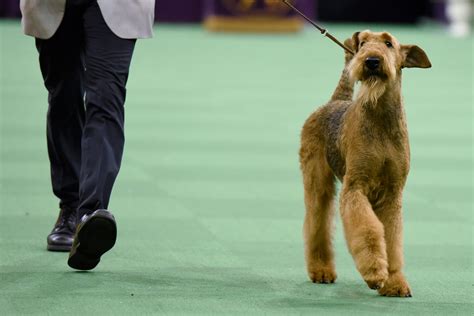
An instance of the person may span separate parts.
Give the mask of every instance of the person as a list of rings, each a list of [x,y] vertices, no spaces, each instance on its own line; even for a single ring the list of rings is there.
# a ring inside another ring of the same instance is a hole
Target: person
[[[114,246],[117,234],[116,222],[113,215],[107,210],[112,188],[120,168],[124,145],[124,106],[128,74],[136,39],[152,37],[155,0],[20,0],[24,33],[35,37],[41,71],[48,94],[47,129],[47,142],[53,192],[59,200],[60,213],[53,229],[47,238],[47,249],[51,251],[69,251],[68,265],[74,269],[89,270],[97,266],[102,255]]]

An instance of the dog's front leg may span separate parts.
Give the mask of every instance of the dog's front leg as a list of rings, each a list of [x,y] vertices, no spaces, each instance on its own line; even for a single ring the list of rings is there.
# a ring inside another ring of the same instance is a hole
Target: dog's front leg
[[[378,290],[381,295],[388,296],[411,297],[411,292],[410,287],[402,272],[403,263],[402,214],[402,204],[401,193],[399,193],[386,204],[376,211],[378,217],[384,226],[386,246],[387,248],[388,265],[389,276],[384,285],[384,287]]]
[[[345,180],[340,199],[341,213],[347,245],[355,261],[357,268],[368,285],[372,289],[381,289],[388,277],[388,268],[383,226],[375,214],[366,196],[360,188],[349,188]]]

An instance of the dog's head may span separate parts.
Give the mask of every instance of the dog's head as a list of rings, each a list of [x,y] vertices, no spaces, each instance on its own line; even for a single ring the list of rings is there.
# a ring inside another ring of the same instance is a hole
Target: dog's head
[[[372,97],[377,98],[385,89],[386,84],[400,80],[401,68],[430,68],[431,64],[425,52],[419,47],[415,45],[401,45],[396,38],[387,32],[373,32],[366,30],[367,31],[357,32],[353,34],[352,38],[346,40],[345,44],[353,49],[355,54],[348,64],[349,76],[353,82],[362,81],[362,86],[366,86],[373,90],[380,90]]]
[[[353,34],[352,38],[346,40],[345,44],[352,48],[355,53],[349,65],[351,78],[355,81],[361,81],[377,79],[386,80],[394,80],[398,72],[403,68],[430,68],[431,64],[425,52],[419,47],[415,45],[401,45],[396,38],[387,32],[373,32],[366,30],[367,31],[357,32]]]

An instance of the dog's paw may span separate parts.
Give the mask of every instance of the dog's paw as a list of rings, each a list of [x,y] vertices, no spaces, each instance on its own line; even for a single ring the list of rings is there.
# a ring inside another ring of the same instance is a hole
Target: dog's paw
[[[412,297],[410,286],[401,272],[396,272],[398,273],[390,274],[383,287],[378,290],[378,293],[383,296],[398,297]]]
[[[364,260],[363,264],[359,266],[359,270],[364,280],[367,284],[370,289],[377,290],[382,288],[389,275],[388,270],[388,266],[387,262],[385,258],[371,258],[369,257]]]
[[[337,275],[334,268],[330,267],[319,267],[317,268],[310,268],[308,269],[308,273],[309,277],[313,283],[321,283],[325,284],[334,283],[337,277]]]
[[[363,277],[365,281],[370,289],[377,290],[383,288],[385,283],[388,278],[388,272],[386,268],[383,268],[379,269],[373,269],[363,275]]]

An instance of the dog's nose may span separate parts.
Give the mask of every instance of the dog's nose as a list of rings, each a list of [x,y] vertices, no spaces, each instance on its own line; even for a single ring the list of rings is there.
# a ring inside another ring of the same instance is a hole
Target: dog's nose
[[[377,57],[368,57],[365,61],[365,63],[368,69],[373,70],[377,69],[379,67],[380,63],[380,59]]]

